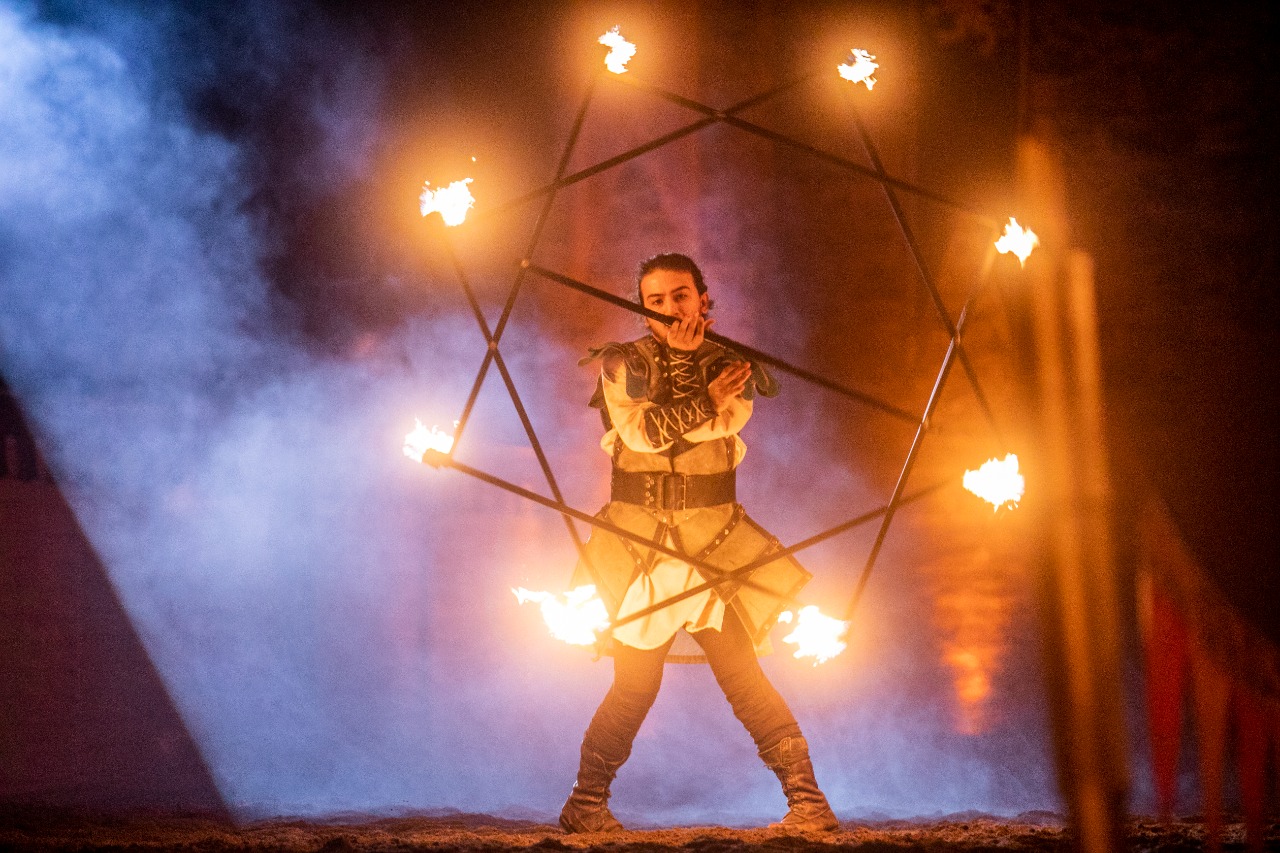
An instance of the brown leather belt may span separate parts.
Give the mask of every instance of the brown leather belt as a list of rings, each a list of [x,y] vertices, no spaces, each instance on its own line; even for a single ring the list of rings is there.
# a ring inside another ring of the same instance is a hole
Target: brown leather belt
[[[736,501],[736,470],[712,474],[679,474],[659,472],[628,472],[614,469],[611,484],[611,499],[652,509],[677,511],[687,509],[713,506]]]

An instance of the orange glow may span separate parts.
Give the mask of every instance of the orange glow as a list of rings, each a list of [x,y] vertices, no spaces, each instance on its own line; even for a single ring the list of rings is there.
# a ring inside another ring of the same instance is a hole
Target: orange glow
[[[609,71],[616,74],[622,74],[627,72],[626,63],[636,54],[636,46],[627,40],[620,34],[619,27],[615,25],[612,29],[599,37],[597,42],[610,48],[609,52],[605,58],[605,64]]]
[[[995,664],[993,649],[964,648],[948,644],[943,651],[943,661],[952,669],[954,687],[959,704],[959,729],[963,734],[978,735],[986,728],[988,712],[986,704],[991,692],[991,672]]]
[[[423,461],[423,457],[429,450],[444,454],[450,453],[454,443],[454,438],[434,425],[428,430],[419,419],[415,418],[415,428],[405,436],[403,451],[406,456],[416,461]]]
[[[608,614],[602,601],[596,594],[595,585],[585,585],[566,592],[562,598],[548,592],[531,591],[521,587],[512,590],[520,604],[532,601],[538,603],[543,617],[553,637],[568,644],[590,646],[596,643],[598,634],[609,627]]]
[[[963,476],[963,484],[965,489],[992,504],[994,512],[1003,507],[1013,508],[1017,506],[1025,491],[1025,479],[1018,471],[1018,457],[1009,453],[1003,460],[990,459],[976,470],[966,470]]]
[[[781,641],[797,646],[793,656],[798,659],[812,658],[815,666],[840,654],[847,646],[843,639],[849,628],[850,623],[824,615],[815,605],[808,605],[799,609],[798,618],[789,611],[784,611],[778,618],[778,624],[790,624],[794,619],[796,627]]]
[[[1026,259],[1040,242],[1037,236],[1033,231],[1019,226],[1015,218],[1011,217],[1008,223],[1005,227],[1003,235],[996,241],[995,247],[1001,254],[1012,253],[1019,259],[1020,265],[1024,265]]]
[[[434,212],[439,212],[447,226],[456,226],[462,223],[475,201],[467,185],[473,182],[470,177],[451,183],[446,187],[435,190],[430,189],[430,182],[425,183],[420,198],[421,215],[425,217]]]
[[[846,62],[837,67],[838,72],[842,78],[855,84],[860,82],[865,84],[868,90],[872,89],[877,81],[872,75],[880,65],[873,61],[876,57],[861,49],[852,49]]]

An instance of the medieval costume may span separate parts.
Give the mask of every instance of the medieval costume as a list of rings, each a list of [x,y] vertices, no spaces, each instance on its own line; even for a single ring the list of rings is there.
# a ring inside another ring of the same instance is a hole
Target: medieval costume
[[[597,517],[690,557],[698,567],[598,527],[592,532],[570,586],[594,584],[613,621],[715,579],[720,574],[752,563],[779,549],[779,542],[750,518],[736,501],[735,472],[747,449],[738,434],[750,417],[755,395],[775,396],[778,384],[756,363],[744,390],[717,411],[706,388],[722,370],[742,359],[718,345],[704,340],[695,352],[677,349],[650,337],[624,344],[611,343],[596,349],[582,363],[603,359],[601,374],[591,405],[600,408],[606,432],[600,445],[612,458],[611,499]],[[789,555],[614,629],[607,651],[614,656],[615,680],[584,735],[580,773],[560,820],[568,831],[608,831],[622,829],[607,807],[608,790],[659,690],[664,662],[708,661],[734,712],[752,736],[763,760],[780,778],[791,808],[779,827],[830,831],[837,822],[814,779],[806,743],[792,713],[761,671],[756,654],[767,650],[767,632],[811,576]]]

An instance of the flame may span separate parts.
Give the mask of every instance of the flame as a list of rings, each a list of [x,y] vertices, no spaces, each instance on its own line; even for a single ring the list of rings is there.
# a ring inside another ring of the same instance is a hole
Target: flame
[[[996,249],[1002,254],[1011,252],[1018,257],[1020,265],[1024,265],[1025,261],[1039,241],[1037,236],[1033,231],[1020,227],[1015,218],[1011,217],[1008,223],[1005,227],[1003,235],[995,243]]]
[[[456,226],[462,223],[475,201],[467,185],[472,183],[472,177],[453,182],[442,189],[431,190],[429,181],[425,183],[420,198],[420,208],[422,216],[426,216],[433,212],[439,212],[447,226]]]
[[[553,637],[573,645],[593,645],[597,640],[597,634],[609,627],[608,615],[603,602],[596,594],[595,585],[585,585],[570,590],[563,595],[563,602],[553,593],[528,590],[522,587],[512,589],[520,604],[532,601],[539,603],[542,615]]]
[[[599,37],[598,43],[608,46],[610,50],[605,59],[605,63],[608,70],[616,74],[626,73],[626,63],[636,54],[636,46],[627,40],[620,34],[619,27],[615,25],[612,29]]]
[[[403,451],[406,456],[417,461],[423,461],[423,455],[430,451],[446,454],[451,452],[454,442],[453,436],[443,432],[435,424],[428,430],[419,419],[415,417],[415,428],[405,436]]]
[[[864,49],[852,49],[848,60],[837,68],[841,77],[855,84],[863,82],[868,90],[872,89],[877,81],[872,75],[880,65],[872,60],[876,58]]]
[[[963,487],[992,505],[995,511],[1005,506],[1015,507],[1024,494],[1025,480],[1018,470],[1018,457],[1009,453],[1003,460],[990,459],[976,470],[967,470],[963,476]]]
[[[797,645],[794,655],[797,659],[811,657],[815,666],[840,654],[848,646],[843,640],[851,623],[823,615],[815,605],[808,605],[800,609],[795,628],[781,641]],[[779,624],[790,624],[794,615],[789,611],[784,611],[778,618]]]

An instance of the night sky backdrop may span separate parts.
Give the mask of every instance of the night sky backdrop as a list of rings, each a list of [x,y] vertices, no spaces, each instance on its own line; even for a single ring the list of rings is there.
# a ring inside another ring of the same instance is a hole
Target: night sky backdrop
[[[414,417],[448,428],[464,402],[485,348],[442,247],[449,238],[494,322],[528,242],[536,203],[448,234],[416,212],[419,189],[472,175],[478,211],[548,182],[602,49],[594,39],[615,23],[639,47],[635,75],[719,108],[870,47],[883,64],[873,93],[827,79],[755,108],[750,120],[861,162],[852,109],[865,119],[890,172],[999,216],[1017,212],[1012,159],[1018,128],[1043,130],[1062,146],[1076,244],[1095,255],[1122,554],[1133,555],[1125,515],[1148,486],[1164,498],[1202,561],[1247,615],[1276,637],[1276,165],[1273,15],[1240,3],[1181,13],[1168,4],[948,3],[682,4],[2,3],[0,13],[0,370],[227,806],[242,816],[445,808],[552,817],[571,785],[580,734],[608,683],[609,665],[553,641],[509,587],[562,588],[575,554],[556,515],[453,473],[413,465],[399,451]],[[895,520],[844,656],[816,669],[775,653],[765,665],[805,728],[822,782],[840,816],[1057,809],[1028,572],[1015,520],[950,491]],[[876,183],[720,125],[561,192],[535,257],[543,265],[629,296],[635,263],[658,250],[686,251],[702,263],[718,305],[719,331],[918,412],[947,343]],[[760,405],[748,432],[742,502],[785,544],[884,503],[912,434],[910,427],[784,376],[783,397]],[[782,812],[782,797],[702,667],[675,667],[614,792],[618,815],[648,822],[756,823]],[[589,373],[574,366],[586,345],[639,335],[635,318],[531,279],[523,289],[502,349],[570,504],[593,512],[608,496]],[[974,307],[970,349],[1007,440],[1027,440],[1028,422],[1009,317],[1018,304],[1016,263],[1004,257]],[[601,81],[570,171],[652,138],[696,117],[615,82]],[[969,294],[987,244],[984,228],[942,205],[906,200],[952,317]],[[458,458],[540,491],[546,486],[497,376],[487,379]],[[1003,452],[955,372],[918,468],[920,485]],[[865,528],[800,555],[816,577],[804,599],[841,611],[875,532]]]

